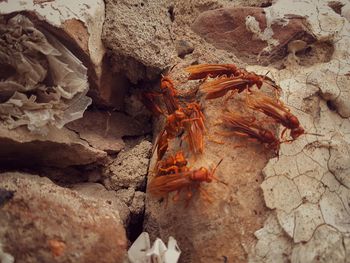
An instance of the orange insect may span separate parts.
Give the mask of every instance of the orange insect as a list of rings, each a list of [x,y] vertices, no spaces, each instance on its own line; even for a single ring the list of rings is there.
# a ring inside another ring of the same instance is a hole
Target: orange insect
[[[199,108],[199,105],[196,103],[190,103],[185,107],[181,107],[172,114],[168,115],[167,118],[166,124],[163,130],[160,134],[156,143],[157,147],[158,160],[161,160],[165,153],[168,147],[168,141],[178,136],[181,132],[186,131],[187,133],[186,137],[188,141],[191,151],[195,154],[203,151],[203,145],[204,123],[204,117]]]
[[[172,155],[163,161],[161,161],[157,162],[156,167],[156,176],[160,176],[172,173],[176,173],[183,172],[188,170],[188,168],[186,167],[188,163],[184,155],[183,151],[179,151],[174,155]]]
[[[255,110],[257,110],[272,118],[279,123],[285,127],[281,134],[282,139],[287,129],[290,129],[290,135],[294,140],[306,132],[304,130],[301,126],[299,121],[297,117],[290,112],[290,109],[285,106],[280,100],[271,98],[261,94],[255,94],[247,97],[246,102],[249,107]]]
[[[233,75],[236,76],[241,74],[243,70],[238,68],[236,65],[232,64],[201,64],[197,65],[193,65],[188,67],[184,70],[191,74],[188,76],[188,80],[194,80],[203,79],[209,77],[213,78],[216,77],[224,75],[229,76]]]
[[[188,104],[186,110],[188,115],[192,121],[190,122],[186,122],[184,123],[184,127],[186,132],[186,136],[185,137],[188,143],[190,149],[192,153],[196,155],[199,154],[203,153],[204,145],[204,139],[205,127],[204,123],[205,119],[204,115],[202,112],[198,103],[193,102]]]
[[[173,83],[173,82],[170,77],[166,76],[162,76],[161,83],[161,91],[163,95],[163,99],[169,115],[170,114],[171,114],[178,110],[180,106],[178,101],[177,98],[177,92]]]
[[[222,159],[215,167],[214,169],[209,170],[203,167],[192,171],[188,171],[170,174],[163,176],[154,177],[150,182],[148,186],[148,192],[155,196],[165,198],[167,203],[168,195],[170,193],[176,191],[176,193],[172,200],[177,201],[179,198],[182,190],[186,189],[186,206],[188,205],[190,200],[194,193],[194,191],[199,190],[203,194],[207,201],[211,202],[208,193],[204,189],[200,188],[202,182],[211,183],[214,179],[222,183],[226,184],[215,177],[214,174],[216,169],[222,161]]]
[[[269,85],[273,87],[277,90],[279,90],[279,88],[272,80],[268,79],[264,76],[257,75],[254,73],[247,73],[237,77],[222,77],[209,82],[207,82],[201,85],[200,90],[206,94],[205,99],[213,99],[224,96],[230,91],[235,91],[239,93],[243,92],[245,90],[252,91],[250,90],[255,84],[259,90],[265,82],[267,84],[266,80],[269,80]]]
[[[230,128],[231,132],[225,133],[218,133],[225,136],[229,136],[236,135],[249,138],[255,141],[259,141],[261,143],[265,144],[268,148],[273,149],[277,154],[281,143],[272,132],[264,128],[260,125],[256,123],[254,119],[252,120],[246,119],[248,118],[244,116],[236,113],[230,112],[226,112],[222,117],[222,122],[226,127]]]

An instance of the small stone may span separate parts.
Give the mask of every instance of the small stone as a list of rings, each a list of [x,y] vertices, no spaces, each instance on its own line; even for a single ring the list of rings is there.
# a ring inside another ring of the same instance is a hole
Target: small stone
[[[175,46],[177,53],[180,58],[184,58],[186,56],[184,55],[190,54],[194,51],[194,47],[190,42],[183,40],[177,40],[175,44]]]

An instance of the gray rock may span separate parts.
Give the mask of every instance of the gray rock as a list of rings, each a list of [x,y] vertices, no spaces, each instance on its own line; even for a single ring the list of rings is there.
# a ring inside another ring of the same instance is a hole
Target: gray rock
[[[152,0],[146,1],[141,1],[135,0],[131,1],[125,0],[106,0],[106,17],[104,25],[102,38],[105,46],[111,50],[115,68],[116,71],[125,71],[130,80],[135,83],[141,79],[156,77],[166,66],[170,64],[171,58],[175,54],[175,50],[170,31],[170,27],[171,21],[166,6],[163,1]]]
[[[140,188],[145,181],[148,169],[151,147],[152,149],[152,144],[148,141],[144,140],[133,148],[129,150],[124,150],[119,153],[117,157],[109,166],[106,170],[104,176],[105,176],[104,183],[107,189],[115,190],[119,190],[125,188],[129,188],[136,189]]]

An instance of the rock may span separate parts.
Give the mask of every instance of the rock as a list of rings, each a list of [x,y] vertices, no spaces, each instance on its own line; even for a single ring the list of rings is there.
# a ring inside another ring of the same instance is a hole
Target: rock
[[[266,63],[269,61],[286,56],[288,43],[295,40],[302,40],[309,44],[316,40],[308,30],[305,24],[305,20],[299,17],[294,17],[289,19],[283,18],[278,21],[273,20],[269,12],[270,8],[248,7],[229,7],[220,9],[205,11],[197,17],[192,26],[193,31],[218,48],[227,50],[234,53],[237,57],[242,57],[249,62],[254,62],[258,61]]]
[[[346,118],[350,118],[350,106],[348,102],[350,99],[350,92],[348,88],[350,84],[350,78],[347,73],[343,74],[339,74],[337,71],[338,69],[332,65],[324,65],[321,69],[319,68],[310,73],[307,80],[307,84],[313,85],[319,88],[322,98],[329,102],[329,104],[334,106],[334,110],[338,112],[342,117]]]
[[[350,151],[350,144],[343,140],[340,135],[338,135],[333,137],[331,144],[330,151],[330,157],[328,163],[329,170],[334,176],[340,184],[344,185],[346,188],[350,188]]]
[[[135,215],[140,216],[142,216],[145,209],[145,193],[138,191],[136,191],[133,198],[130,208],[131,213],[135,216]]]
[[[42,1],[30,0],[24,2],[20,0],[14,0],[10,3],[4,2],[0,2],[0,14],[9,14],[15,12],[25,12],[35,24],[51,33],[66,45],[84,64],[88,69],[88,75],[90,86],[89,94],[94,100],[95,104],[122,109],[123,105],[123,97],[129,84],[126,78],[123,74],[111,74],[109,62],[105,57],[106,52],[101,39],[103,25],[105,17],[104,15],[105,11],[104,1],[100,0],[96,1],[88,0],[80,1],[74,4],[70,1],[66,0],[62,1]]]
[[[289,144],[282,145],[278,158],[271,159],[263,170],[265,178],[262,187],[266,204],[271,208],[275,208],[277,222],[291,238],[289,242],[292,252],[286,250],[278,252],[280,237],[266,232],[264,239],[269,239],[270,250],[280,253],[276,258],[282,258],[293,263],[298,262],[346,262],[350,248],[347,239],[350,231],[349,222],[349,209],[348,199],[350,195],[348,174],[349,164],[348,154],[350,142],[349,132],[350,126],[348,105],[349,91],[348,79],[350,50],[348,32],[350,25],[348,21],[335,12],[329,2],[316,2],[311,0],[296,2],[292,5],[288,5],[288,0],[280,0],[272,6],[279,17],[293,16],[306,17],[309,29],[316,38],[316,42],[328,41],[328,45],[333,47],[333,52],[329,52],[329,60],[303,66],[296,64],[291,64],[280,70],[269,67],[263,70],[272,70],[275,78],[283,90],[281,99],[291,110],[296,115],[308,134],[302,135],[296,140]],[[271,262],[268,257],[260,257],[261,262]],[[255,255],[260,249],[258,245],[252,250]],[[327,53],[328,49],[324,49],[320,46],[321,52]],[[313,133],[320,134],[319,136],[311,135]],[[309,58],[305,55],[304,60]]]
[[[172,43],[172,37],[169,29],[171,22],[165,4],[156,0],[143,1],[109,0],[106,3],[106,19],[104,25],[102,38],[106,47],[110,49],[114,64],[115,71],[124,71],[130,80],[134,83],[142,79],[151,79],[156,77],[171,63],[171,57],[175,55],[175,49]]]
[[[77,134],[64,128],[63,129],[51,128],[46,136],[31,133],[24,127],[20,127],[14,130],[9,130],[1,125],[0,126],[0,161],[1,166],[10,167],[19,167],[27,166],[31,167],[42,166],[65,167],[75,165],[83,165],[102,161],[107,155],[106,153],[91,147],[84,141],[79,138]]]
[[[44,35],[37,26],[25,16],[19,14],[9,19],[0,16],[0,33],[1,50],[0,67],[2,68],[0,85],[1,89],[0,98],[0,117],[4,126],[13,129],[20,126],[26,126],[30,131],[45,135],[49,126],[54,126],[61,129],[65,124],[82,117],[85,110],[92,102],[91,98],[85,96],[89,87],[87,79],[87,69],[58,39],[48,32]]]
[[[183,40],[177,40],[175,43],[175,47],[178,55],[180,58],[184,58],[185,56],[186,55],[192,53],[194,51],[194,47],[190,42]]]
[[[145,182],[148,169],[151,147],[152,149],[152,144],[148,141],[143,141],[137,145],[133,148],[129,150],[124,150],[119,153],[117,157],[109,166],[106,170],[104,176],[105,176],[104,183],[107,189],[114,190],[119,190],[124,188],[128,188],[139,189]]]
[[[118,152],[124,148],[125,144],[122,137],[127,136],[140,136],[151,132],[150,123],[138,121],[122,113],[116,112],[108,113],[110,112],[92,111],[86,111],[83,118],[73,122],[68,125],[69,129],[76,131],[82,139],[88,141],[90,145],[97,149],[105,151],[109,153],[114,153]]]
[[[258,241],[253,252],[249,254],[249,261],[247,261],[251,263],[270,262],[283,263],[288,261],[287,255],[291,254],[292,249],[292,245],[290,241],[278,223],[275,217],[271,215],[266,220],[263,228],[255,232],[255,235]]]
[[[327,225],[323,225],[318,228],[310,241],[305,244],[301,243],[295,246],[292,253],[291,262],[303,262],[307,263],[316,262],[336,262],[344,262],[345,255],[345,251],[348,251],[350,248],[344,246],[342,235],[337,231]]]
[[[6,252],[12,255],[17,262],[123,262],[126,251],[126,239],[124,230],[117,211],[107,204],[102,204],[81,195],[76,192],[56,186],[50,180],[33,175],[16,173],[6,173],[0,175],[0,188],[15,192],[13,197],[0,208],[0,239]]]
[[[121,219],[125,228],[128,224],[130,219],[130,212],[128,207],[126,203],[119,199],[117,194],[115,191],[111,191],[107,190],[104,186],[98,183],[79,183],[81,184],[76,184],[71,187],[71,189],[76,191],[81,194],[95,200],[97,202],[102,206],[109,206],[111,210],[118,211]]]

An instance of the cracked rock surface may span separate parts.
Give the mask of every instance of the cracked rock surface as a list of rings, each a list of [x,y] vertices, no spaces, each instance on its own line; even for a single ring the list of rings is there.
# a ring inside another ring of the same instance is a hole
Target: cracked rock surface
[[[314,64],[308,67],[298,64],[299,59],[286,61],[286,68],[281,70],[271,69],[273,75],[283,90],[282,99],[298,117],[306,132],[320,134],[320,136],[310,135],[303,135],[291,144],[282,144],[280,152],[280,157],[271,159],[263,171],[264,175],[264,180],[261,186],[266,204],[269,208],[274,209],[275,213],[262,229],[256,232],[259,241],[255,247],[250,253],[250,262],[271,262],[270,254],[276,255],[276,262],[346,262],[350,249],[348,238],[350,233],[349,182],[349,169],[350,125],[348,109],[350,88],[348,83],[350,78],[347,74],[350,70],[349,57],[349,40],[350,24],[346,19],[337,13],[324,1],[297,1],[289,6],[286,1],[281,0],[270,7],[277,19],[293,14],[307,18],[311,32],[316,36],[317,41],[329,41],[334,46],[334,50],[328,62]],[[261,235],[272,226],[280,231]],[[261,245],[268,240],[272,245],[265,247]],[[281,237],[283,231],[287,236]],[[280,244],[285,244],[282,249]]]

